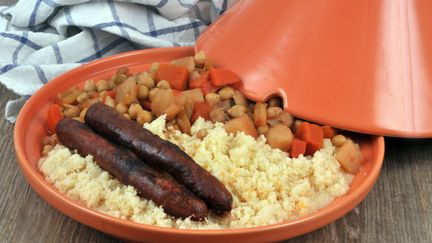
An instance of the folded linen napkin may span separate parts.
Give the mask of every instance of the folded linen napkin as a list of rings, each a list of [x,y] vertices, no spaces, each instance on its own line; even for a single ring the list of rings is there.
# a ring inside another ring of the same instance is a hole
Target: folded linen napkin
[[[193,45],[196,38],[206,27],[210,23],[237,0],[101,0],[97,1],[83,0],[21,0],[12,6],[0,6],[0,82],[14,92],[22,96],[21,99],[8,101],[5,114],[7,120],[14,122],[20,109],[30,95],[50,80],[62,73],[92,60],[123,52],[145,48],[183,46]]]

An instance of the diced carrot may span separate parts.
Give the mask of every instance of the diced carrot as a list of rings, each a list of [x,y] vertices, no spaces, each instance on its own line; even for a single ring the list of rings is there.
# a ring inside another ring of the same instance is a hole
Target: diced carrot
[[[326,125],[327,126],[322,126],[321,129],[323,130],[323,134],[324,138],[331,138],[335,136],[336,135],[336,131],[335,129],[331,127]]]
[[[220,68],[210,68],[209,74],[210,76],[210,80],[213,85],[217,87],[235,83],[240,82],[240,79],[236,74],[229,70]]]
[[[204,95],[205,95],[208,93],[216,91],[216,87],[213,86],[209,79],[209,73],[207,72],[202,72],[199,78],[195,79],[190,81],[189,86],[190,89],[199,88],[201,89]]]
[[[307,146],[306,147],[306,151],[305,155],[312,155],[323,146],[323,130],[318,125],[309,123],[308,122],[304,122],[302,123],[301,123],[296,131],[296,137],[306,142]]]
[[[209,93],[214,92],[218,89],[214,86],[213,86],[211,82],[209,81],[206,82],[205,81],[201,87],[202,92],[203,90],[204,95],[208,94]]]
[[[53,134],[54,132],[55,134],[55,128],[57,124],[63,117],[63,113],[62,113],[59,105],[57,104],[52,104],[49,108],[47,118],[47,126],[49,133]]]
[[[243,87],[243,82],[239,81],[241,82],[234,83],[230,85],[230,86],[236,90],[241,90]]]
[[[306,142],[303,141],[299,139],[295,138],[294,139],[291,146],[290,156],[293,158],[297,158],[299,155],[304,154],[305,154],[306,150]]]
[[[206,120],[209,120],[210,118],[211,106],[205,101],[201,102],[196,102],[193,107],[193,110],[191,118],[191,124],[195,122],[199,117],[201,117]]]
[[[169,83],[172,89],[183,90],[187,89],[187,81],[189,76],[189,72],[187,68],[183,66],[179,66],[174,64],[165,63],[161,63],[159,66],[157,71],[156,78],[158,81],[163,80],[167,80]]]

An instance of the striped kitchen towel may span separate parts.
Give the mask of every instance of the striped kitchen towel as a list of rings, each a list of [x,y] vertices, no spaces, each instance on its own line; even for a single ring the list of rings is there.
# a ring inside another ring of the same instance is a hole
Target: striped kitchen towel
[[[210,23],[237,0],[101,0],[97,1],[83,0],[19,0],[14,6],[0,6],[0,82],[23,98],[9,101],[6,105],[5,115],[7,120],[14,122],[20,109],[30,95],[51,79],[66,71],[92,60],[123,52],[145,48],[183,46],[193,45],[196,38],[206,27]]]

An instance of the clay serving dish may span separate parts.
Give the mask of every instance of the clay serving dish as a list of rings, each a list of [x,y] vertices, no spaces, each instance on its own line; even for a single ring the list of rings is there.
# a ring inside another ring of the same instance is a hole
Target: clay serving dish
[[[363,200],[374,184],[378,177],[383,160],[384,150],[384,137],[372,136],[359,136],[358,140],[365,158],[365,163],[363,168],[355,177],[348,193],[332,202],[322,209],[296,220],[266,226],[249,228],[216,230],[190,230],[165,228],[135,223],[131,221],[123,220],[87,208],[84,204],[68,198],[47,182],[37,168],[37,163],[41,156],[41,138],[46,135],[46,119],[48,107],[53,101],[57,94],[72,86],[89,79],[97,80],[110,77],[118,67],[128,66],[132,72],[144,70],[154,61],[167,61],[193,54],[193,48],[189,47],[154,49],[126,53],[95,61],[70,71],[52,80],[33,95],[27,102],[20,113],[15,126],[14,135],[15,147],[19,165],[27,181],[40,196],[50,204],[66,215],[82,223],[118,238],[131,241],[153,241],[157,242],[180,241],[195,242],[238,241],[257,242],[282,240],[312,231],[325,225],[343,216]],[[248,94],[249,98],[254,94]],[[44,219],[32,219],[36,221]]]
[[[432,101],[432,29],[430,25],[432,18],[432,0],[367,0],[357,1],[335,0],[322,1],[318,0],[274,0],[270,1],[254,0],[241,0],[201,34],[196,44],[197,50],[203,50],[219,67],[228,67],[242,78],[245,83],[245,88],[259,100],[276,93],[284,98],[287,111],[296,116],[315,122],[362,133],[401,137],[432,137],[432,117],[430,113]]]

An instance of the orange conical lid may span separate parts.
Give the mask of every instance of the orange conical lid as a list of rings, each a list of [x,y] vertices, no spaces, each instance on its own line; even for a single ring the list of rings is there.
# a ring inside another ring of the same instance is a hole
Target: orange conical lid
[[[244,82],[244,92],[251,98],[263,100],[275,94],[280,95],[285,101],[286,110],[299,117],[320,123],[358,132],[391,136],[408,137],[432,137],[432,87],[432,0],[330,0],[326,1],[316,0],[307,1],[301,0],[243,0],[228,10],[223,16],[201,35],[196,44],[196,50],[204,50],[216,65],[229,68],[241,76]]]

